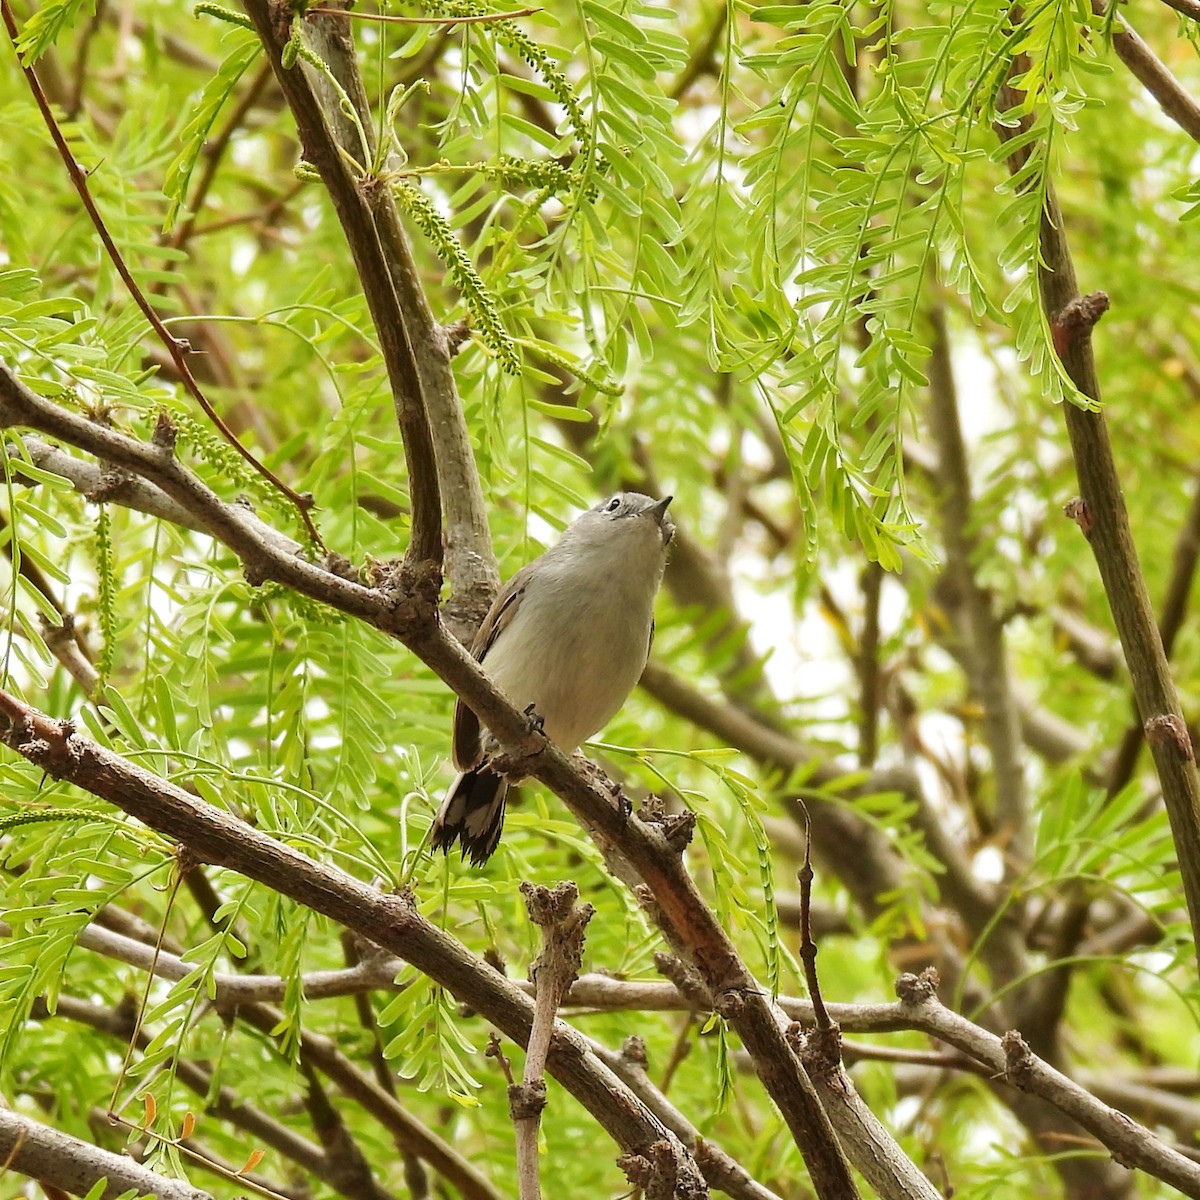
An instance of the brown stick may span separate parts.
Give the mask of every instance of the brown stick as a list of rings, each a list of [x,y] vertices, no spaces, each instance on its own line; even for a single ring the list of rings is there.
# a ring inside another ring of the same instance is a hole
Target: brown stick
[[[1134,695],[1159,776],[1177,850],[1193,934],[1200,930],[1200,783],[1179,702],[1135,546],[1104,412],[1069,402],[1062,407],[1082,495],[1072,512],[1093,551],[1131,675]],[[1109,305],[1104,293],[1080,294],[1063,218],[1053,187],[1046,181],[1046,201],[1040,218],[1038,283],[1041,301],[1053,334],[1055,350],[1073,384],[1086,399],[1099,406],[1101,393],[1091,339],[1092,330]],[[1009,167],[1015,173],[1029,157],[1027,146],[1010,154]],[[1006,86],[1004,94],[1008,108],[1017,102],[1017,94]],[[999,135],[1006,140],[1016,135],[1017,129],[998,126]]]

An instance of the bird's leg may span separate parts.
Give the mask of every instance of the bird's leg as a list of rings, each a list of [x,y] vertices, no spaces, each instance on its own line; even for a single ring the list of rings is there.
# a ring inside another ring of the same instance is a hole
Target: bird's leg
[[[523,711],[528,721],[528,725],[530,733],[545,734],[544,725],[544,718],[536,710],[536,704],[531,702]]]

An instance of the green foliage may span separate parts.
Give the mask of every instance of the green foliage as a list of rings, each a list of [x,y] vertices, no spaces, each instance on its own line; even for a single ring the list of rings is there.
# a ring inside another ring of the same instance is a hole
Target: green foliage
[[[238,37],[217,73],[207,82],[202,95],[181,133],[182,149],[169,168],[162,189],[170,202],[164,221],[164,231],[169,232],[175,227],[181,210],[185,208],[190,180],[206,140],[220,113],[246,70],[261,55],[261,45],[257,38]]]
[[[1124,669],[1092,674],[1076,658],[1063,613],[1110,634],[1108,607],[1079,531],[1060,512],[1078,490],[1057,404],[1081,400],[1062,370],[1037,293],[1040,225],[1054,187],[1083,289],[1105,288],[1114,306],[1097,334],[1107,414],[1152,597],[1166,594],[1200,450],[1193,266],[1200,252],[1195,151],[1112,56],[1113,20],[1078,2],[662,6],[649,0],[588,0],[521,19],[441,27],[350,22],[371,107],[347,155],[360,188],[398,204],[435,322],[472,329],[453,362],[503,576],[511,576],[597,495],[628,483],[672,495],[682,537],[659,611],[655,658],[730,718],[720,737],[640,691],[592,747],[636,800],[655,792],[696,812],[698,833],[684,861],[764,992],[801,994],[793,881],[800,857],[796,799],[844,814],[858,841],[813,844],[826,1000],[885,1001],[897,972],[951,954],[962,1004],[1010,1000],[1070,963],[1061,1052],[1072,1070],[1102,1059],[1113,1074],[1195,1062],[1200,1036],[1191,936],[1179,909],[1180,872],[1146,759],[1111,797],[1103,773],[1131,715]],[[446,782],[452,695],[414,656],[376,632],[273,584],[252,587],[232,553],[203,535],[125,507],[116,474],[96,503],[41,465],[40,449],[12,427],[3,440],[0,687],[290,846],[385,889],[410,885],[421,913],[519,980],[539,950],[516,885],[572,878],[594,907],[583,971],[649,981],[667,941],[588,835],[540,786],[516,790],[498,854],[478,873],[422,849]],[[314,1142],[301,1037],[324,1036],[366,1073],[387,1071],[403,1106],[513,1193],[512,1121],[485,1020],[413,969],[364,998],[307,996],[304,977],[348,965],[339,929],[230,869],[204,864],[176,890],[174,846],[6,751],[0,781],[0,1092],[35,1116],[120,1151],[128,1131],[92,1131],[88,1115],[111,1102],[132,1122],[154,1101],[150,1139],[172,1138],[224,1090]],[[291,486],[313,494],[323,538],[357,570],[404,553],[412,503],[380,346],[335,213],[271,81],[222,148],[198,211],[189,208],[261,48],[245,16],[213,4],[112,6],[47,0],[22,21],[21,55],[37,67],[107,225],[225,421]],[[99,246],[19,73],[0,76],[0,360],[55,404],[143,439],[168,415],[180,458],[218,494],[299,539],[294,512],[199,414]],[[941,572],[940,487],[925,447],[935,312],[947,327],[971,471],[970,566],[1003,625],[1019,716],[1035,733],[1069,724],[1077,750],[1023,749],[1032,850],[1019,864],[995,813],[987,726],[960,669],[962,602]],[[581,1032],[612,1049],[633,1031],[646,1042],[650,1076],[694,1125],[787,1200],[809,1187],[789,1131],[742,1064],[733,1026],[708,1014],[570,1012]],[[1062,1195],[1059,1164],[1038,1154],[998,1089],[965,1074],[925,1074],[918,1107],[889,1062],[854,1067],[858,1090],[919,1163],[941,1157],[957,1196]],[[546,1195],[618,1195],[629,1189],[592,1117],[552,1083],[541,1160]],[[78,945],[82,931],[103,919],[181,955],[187,972],[170,981]],[[1082,900],[1098,929],[1139,911],[1149,920],[1134,950],[1062,949],[1042,932]],[[1195,23],[1131,9],[1125,13],[1196,95]],[[222,976],[278,976],[271,1034],[214,1007]],[[388,1131],[362,1106],[338,1110],[382,1186],[402,1195],[405,1174]],[[351,101],[294,11],[286,69],[317,73],[345,112]],[[982,920],[955,911],[957,881],[927,835],[939,827],[992,907]],[[1200,705],[1200,637],[1190,611],[1173,650],[1186,716]],[[863,671],[867,562],[884,564],[874,685]],[[211,1113],[196,1135],[219,1158],[245,1163],[252,1134]],[[55,654],[66,613],[100,681],[89,697]],[[139,1010],[147,1043],[119,1070],[127,1041],[84,1016]],[[801,757],[729,750],[741,722],[804,747]],[[1026,941],[1025,972],[1005,978],[994,954],[1012,925]],[[885,850],[894,871],[873,886],[857,876],[861,845]],[[475,0],[432,0],[427,16],[489,16]],[[875,769],[914,769],[923,803]],[[272,1149],[260,1172],[287,1184],[294,1167]],[[157,1167],[192,1172],[163,1141]],[[213,1178],[214,1195],[240,1195],[242,1183]],[[208,1071],[191,1094],[181,1063]],[[911,1033],[885,1044],[927,1050]],[[873,715],[879,753],[863,749]]]

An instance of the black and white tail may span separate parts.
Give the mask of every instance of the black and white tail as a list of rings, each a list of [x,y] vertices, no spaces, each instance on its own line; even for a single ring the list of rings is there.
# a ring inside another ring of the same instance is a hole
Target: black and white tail
[[[485,763],[457,776],[435,818],[432,831],[432,847],[448,853],[457,841],[461,844],[463,858],[469,858],[473,866],[481,866],[496,849],[502,833],[509,782],[505,777],[493,771]]]

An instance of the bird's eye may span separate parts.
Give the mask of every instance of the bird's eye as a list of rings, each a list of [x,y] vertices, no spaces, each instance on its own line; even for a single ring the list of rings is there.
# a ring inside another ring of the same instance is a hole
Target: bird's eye
[[[606,513],[615,513],[620,507],[621,502],[619,496],[614,496],[605,504],[602,511]]]

